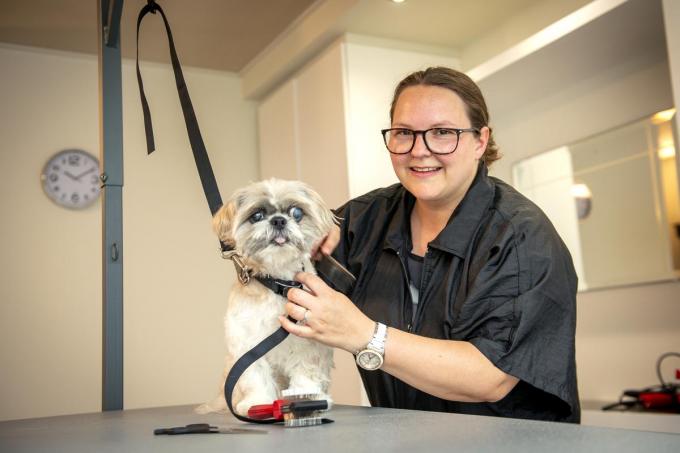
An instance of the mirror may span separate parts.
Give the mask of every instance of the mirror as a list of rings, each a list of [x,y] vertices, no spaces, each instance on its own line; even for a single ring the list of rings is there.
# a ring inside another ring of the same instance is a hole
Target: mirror
[[[672,120],[676,109],[671,109],[586,139],[547,151],[515,163],[512,169],[514,186],[535,203],[546,213],[570,250],[579,279],[579,291],[680,278],[680,211],[677,155]]]

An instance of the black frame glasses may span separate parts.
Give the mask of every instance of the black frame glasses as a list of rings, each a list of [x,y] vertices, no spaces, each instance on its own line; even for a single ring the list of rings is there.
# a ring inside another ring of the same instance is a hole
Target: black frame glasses
[[[388,151],[393,154],[401,155],[410,153],[415,145],[416,139],[418,135],[422,135],[423,141],[427,149],[433,154],[444,155],[455,152],[460,141],[460,134],[466,132],[472,132],[476,134],[481,132],[475,128],[450,128],[436,127],[425,130],[414,130],[406,128],[390,128],[381,130],[383,140]],[[456,136],[456,143],[451,151],[442,152],[433,150],[428,143],[426,136],[432,131],[436,131],[440,132],[444,131],[451,132],[455,132]],[[410,132],[412,139],[412,143],[407,151],[397,152],[390,149],[388,141],[388,134],[391,134],[396,131]]]

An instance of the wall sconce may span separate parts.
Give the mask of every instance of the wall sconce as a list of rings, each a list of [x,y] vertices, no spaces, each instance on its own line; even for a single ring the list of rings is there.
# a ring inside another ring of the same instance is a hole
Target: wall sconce
[[[592,208],[592,193],[586,184],[582,183],[576,183],[571,186],[570,192],[575,201],[578,220],[584,220],[590,215]]]

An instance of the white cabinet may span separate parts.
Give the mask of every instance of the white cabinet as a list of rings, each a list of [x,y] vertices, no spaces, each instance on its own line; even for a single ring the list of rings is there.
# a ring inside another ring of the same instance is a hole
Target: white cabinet
[[[389,126],[389,108],[396,83],[409,73],[435,65],[459,67],[458,58],[377,46],[364,43],[361,36],[347,35],[335,42],[262,101],[258,110],[261,178],[276,177],[300,179],[312,185],[333,208],[339,206],[347,200],[379,187],[387,186],[397,181],[392,171],[389,156],[382,142],[379,130]]]

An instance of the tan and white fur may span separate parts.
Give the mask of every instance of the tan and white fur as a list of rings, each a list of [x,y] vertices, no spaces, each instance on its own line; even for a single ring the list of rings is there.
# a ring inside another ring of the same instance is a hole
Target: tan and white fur
[[[271,179],[252,184],[236,191],[214,217],[213,226],[220,240],[233,246],[254,275],[268,275],[274,278],[292,280],[298,271],[315,273],[310,254],[312,247],[326,235],[333,225],[334,216],[317,193],[302,182]],[[280,397],[280,391],[287,388],[318,389],[322,397],[327,397],[331,370],[333,366],[332,349],[314,341],[290,335],[285,340],[248,368],[240,378],[233,392],[233,408],[238,413],[245,416],[252,405],[269,404]],[[277,316],[284,314],[285,298],[274,293],[252,278],[249,284],[243,285],[237,280],[230,291],[224,320],[227,353],[222,384],[233,364],[245,353],[281,326]],[[227,408],[222,387],[219,396],[213,401],[197,408],[198,413],[223,412]]]

